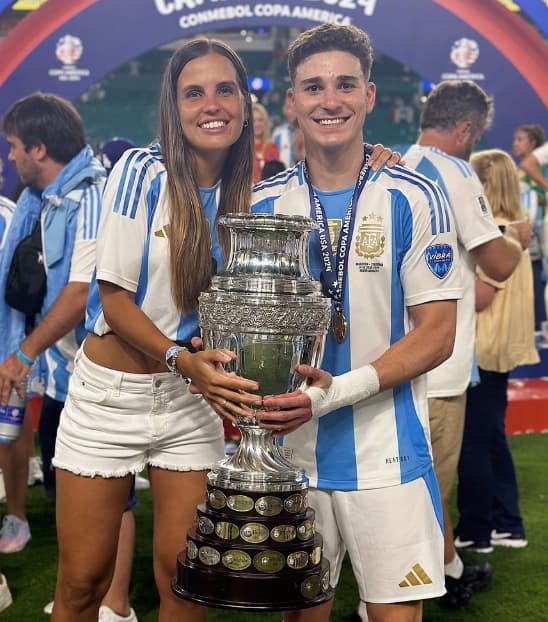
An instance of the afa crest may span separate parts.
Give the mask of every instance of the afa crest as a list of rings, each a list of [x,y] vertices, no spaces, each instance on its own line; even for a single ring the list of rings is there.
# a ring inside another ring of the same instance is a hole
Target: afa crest
[[[356,253],[361,257],[368,259],[379,257],[383,254],[385,245],[385,236],[383,220],[382,216],[372,213],[363,217],[362,223],[358,229],[356,237]]]

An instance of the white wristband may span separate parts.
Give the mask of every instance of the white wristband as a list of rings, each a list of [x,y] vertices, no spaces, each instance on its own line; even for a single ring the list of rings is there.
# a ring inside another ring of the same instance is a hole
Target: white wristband
[[[327,390],[312,386],[307,387],[304,391],[311,399],[312,417],[319,417],[345,406],[349,406],[366,399],[378,393],[380,389],[378,374],[372,365],[367,365],[333,378],[331,386]]]

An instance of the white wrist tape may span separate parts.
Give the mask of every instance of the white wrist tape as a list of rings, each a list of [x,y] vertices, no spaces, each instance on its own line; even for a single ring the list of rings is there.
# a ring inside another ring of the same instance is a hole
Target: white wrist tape
[[[344,406],[352,405],[368,398],[378,393],[380,389],[378,374],[372,365],[367,365],[333,378],[332,384],[327,390],[312,386],[307,387],[304,391],[311,399],[312,417],[319,417]]]

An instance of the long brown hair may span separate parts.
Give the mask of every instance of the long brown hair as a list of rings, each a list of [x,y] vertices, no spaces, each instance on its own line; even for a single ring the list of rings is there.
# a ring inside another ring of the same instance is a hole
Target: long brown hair
[[[486,195],[492,208],[494,217],[502,217],[510,221],[518,220],[523,218],[523,214],[520,201],[520,192],[518,172],[512,158],[504,151],[497,149],[490,149],[477,152],[472,154],[470,162],[481,181],[486,187]]]
[[[246,118],[239,138],[230,148],[221,174],[220,197],[215,225],[220,243],[226,256],[228,248],[228,235],[223,227],[218,228],[217,222],[220,215],[232,212],[249,212],[250,208],[253,173],[253,137],[251,101],[247,83],[247,75],[242,62],[235,52],[222,42],[214,39],[199,38],[186,43],[173,54],[164,72],[160,100],[160,140],[167,176],[169,200],[169,234],[172,295],[176,305],[182,313],[190,313],[196,306],[199,294],[208,287],[212,275],[211,240],[208,221],[203,214],[195,172],[193,151],[182,130],[177,103],[177,83],[180,73],[188,62],[210,53],[216,53],[228,59],[235,68],[239,87],[244,99]]]

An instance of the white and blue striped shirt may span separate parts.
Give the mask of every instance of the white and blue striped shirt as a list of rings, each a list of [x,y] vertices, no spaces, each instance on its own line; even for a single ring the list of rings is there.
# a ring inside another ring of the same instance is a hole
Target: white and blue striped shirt
[[[413,145],[402,156],[408,166],[437,182],[447,196],[452,212],[458,239],[458,250],[460,258],[463,283],[463,297],[457,302],[457,325],[454,350],[452,356],[427,374],[428,397],[439,398],[462,395],[469,385],[473,363],[475,340],[475,263],[469,251],[501,236],[482,185],[479,179],[469,164],[463,160],[449,155],[436,148],[417,145]]]
[[[96,239],[101,208],[101,193],[102,183],[94,183],[85,188],[81,196],[76,225],[75,240],[70,265],[70,270],[68,282],[77,282],[90,283],[95,265]],[[57,342],[46,350],[43,355],[47,372],[45,390],[46,394],[56,400],[64,402],[67,396],[69,379],[73,369],[73,363],[76,352],[82,343],[86,333],[83,320],[73,329],[60,338]]]
[[[366,365],[379,356],[411,330],[407,307],[433,301],[458,298],[462,295],[459,266],[452,263],[451,257],[456,248],[456,236],[445,197],[436,184],[404,167],[397,166],[392,169],[383,168],[368,180],[356,206],[355,224],[351,239],[343,299],[344,310],[348,323],[348,337],[339,344],[328,334],[322,367],[335,375]],[[284,438],[284,446],[290,459],[306,470],[312,486],[326,489],[353,490],[397,485],[423,476],[431,467],[431,462],[425,377],[421,376],[397,387],[309,422]],[[299,165],[257,185],[252,196],[254,212],[289,213],[315,218],[303,174],[303,164]],[[317,192],[326,212],[332,244],[336,244],[353,187],[334,192]],[[310,265],[312,273],[318,279],[323,266],[318,235],[313,233],[310,245]]]
[[[168,239],[169,235],[169,221],[167,176],[161,153],[157,145],[147,149],[135,149],[126,151],[110,173],[103,196],[103,208],[97,243],[97,265],[88,300],[86,326],[88,331],[100,335],[108,333],[111,329],[104,316],[96,280],[107,281],[133,293],[135,303],[169,339],[188,342],[192,336],[199,335],[197,311],[182,316],[174,303],[171,291],[171,274]],[[216,237],[214,224],[217,211],[219,186],[207,189],[199,189],[204,213],[209,222],[212,239],[212,256],[220,270],[223,265],[223,256]],[[194,257],[188,257],[189,263],[194,261]]]

